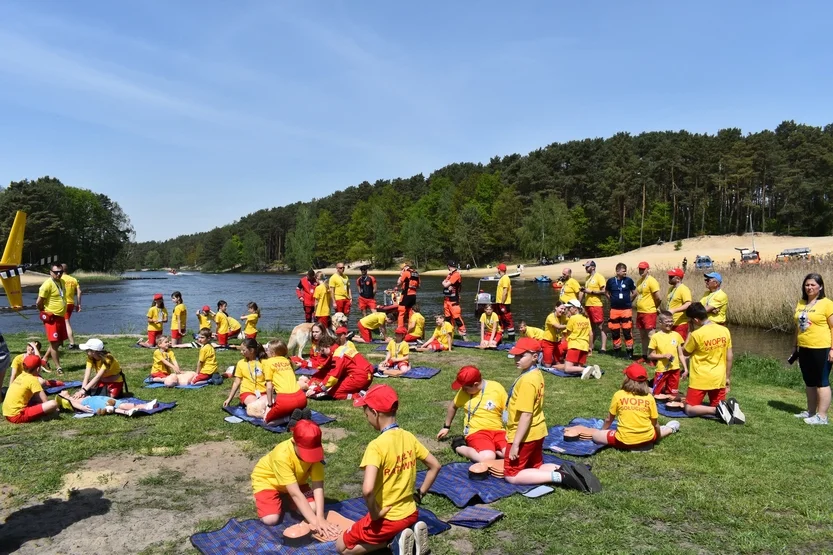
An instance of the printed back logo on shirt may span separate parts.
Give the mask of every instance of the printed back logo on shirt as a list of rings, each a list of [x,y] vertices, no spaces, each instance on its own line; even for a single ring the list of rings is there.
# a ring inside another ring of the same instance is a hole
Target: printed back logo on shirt
[[[416,458],[414,450],[409,450],[404,453],[397,456],[395,466],[391,467],[386,467],[384,470],[384,475],[388,476],[392,474],[399,474],[416,466]]]

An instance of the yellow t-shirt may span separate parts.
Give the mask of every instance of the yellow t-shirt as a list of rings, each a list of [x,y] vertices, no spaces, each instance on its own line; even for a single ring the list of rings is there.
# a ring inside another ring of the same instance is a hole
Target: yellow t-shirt
[[[510,279],[506,274],[499,279],[496,292],[495,299],[495,303],[510,305],[511,303],[511,283]],[[500,302],[505,290],[506,300],[502,302]]]
[[[253,394],[257,392],[265,393],[266,389],[266,380],[264,372],[259,361],[248,361],[242,358],[236,365],[234,374],[235,378],[241,378],[240,393],[249,393]]]
[[[148,322],[147,329],[149,331],[163,332],[163,320],[167,319],[168,314],[167,309],[160,309],[155,306],[151,306],[147,313],[147,318],[152,320]]]
[[[391,360],[395,360],[399,362],[407,360],[409,356],[409,346],[407,342],[403,341],[397,344],[395,340],[391,339],[387,345],[387,352]]]
[[[600,292],[604,289],[606,282],[605,278],[598,272],[596,272],[585,281],[585,290],[590,291]],[[592,306],[603,306],[602,296],[594,295],[585,295],[585,306],[589,307]]]
[[[216,355],[214,347],[209,342],[200,348],[198,361],[202,363],[200,374],[212,374],[217,371],[218,368],[216,360]]]
[[[436,327],[433,333],[432,339],[437,339],[440,345],[447,349],[451,348],[450,347],[451,339],[453,332],[453,327],[451,323],[446,320],[441,327]]]
[[[562,303],[566,303],[573,299],[577,299],[580,291],[581,286],[577,280],[571,277],[563,284],[560,295],[560,299]]]
[[[258,313],[250,313],[245,318],[245,325],[244,334],[250,335],[258,333],[257,324],[260,317]]]
[[[325,283],[319,283],[316,287],[313,294],[315,301],[315,317],[324,317],[330,315],[330,304],[331,306],[329,289]]]
[[[119,362],[114,358],[112,354],[107,354],[99,360],[95,360],[89,357],[87,359],[86,368],[91,370],[94,375],[103,369],[105,370],[101,377],[102,380],[106,379],[107,383],[118,383],[123,381],[123,377],[121,375],[121,370]]]
[[[833,312],[833,301],[827,297],[816,301],[806,312],[806,323],[802,325],[800,318],[805,314],[806,302],[802,300],[798,302],[795,312],[795,319],[798,330],[798,347],[818,349],[831,347],[831,332],[829,324],[829,319]]]
[[[552,343],[556,343],[560,341],[562,333],[562,330],[555,328],[556,324],[561,325],[565,324],[563,317],[558,316],[554,313],[551,312],[547,317],[545,323],[543,339]]]
[[[237,320],[232,317],[228,316],[228,323],[229,331],[230,333],[235,331],[236,330],[240,330],[242,326],[241,325]]]
[[[201,312],[197,315],[199,322],[199,329],[211,329],[211,322],[210,318]]]
[[[162,373],[169,375],[171,372],[170,368],[163,363],[164,359],[173,364],[177,363],[176,358],[172,350],[164,352],[160,349],[156,349],[153,354],[153,362],[151,370],[151,373]]]
[[[729,330],[723,326],[712,324],[705,325],[690,333],[684,347],[685,351],[692,354],[689,362],[690,380],[689,387],[700,390],[713,390],[725,387],[726,375],[726,360],[727,350],[732,347],[731,336]]]
[[[271,382],[276,393],[283,394],[290,394],[295,393],[300,389],[298,385],[296,376],[289,360],[286,357],[278,356],[268,358],[262,362],[263,370],[263,374],[266,382]]]
[[[380,508],[391,507],[385,518],[392,521],[402,520],[415,512],[417,507],[413,497],[416,479],[416,460],[426,460],[430,452],[410,433],[400,428],[393,428],[381,434],[368,444],[359,467],[375,466],[378,470],[373,492],[377,504]]]
[[[638,313],[645,313],[652,314],[657,312],[657,308],[654,299],[653,294],[660,291],[660,286],[657,280],[653,276],[649,275],[647,277],[638,279],[636,285],[637,294],[636,305],[636,309]]]
[[[500,326],[499,319],[496,313],[492,312],[491,316],[487,319],[485,312],[480,316],[480,323],[484,324],[484,332],[486,337],[491,336],[492,330],[496,327],[498,333],[502,333],[502,327]]]
[[[23,359],[27,356],[25,352],[16,356],[12,361],[10,368],[17,374],[25,373],[25,369],[23,365]]]
[[[537,340],[541,340],[546,338],[546,332],[540,328],[530,326],[526,326],[525,333],[522,337],[529,337]]]
[[[171,329],[178,331],[186,328],[187,309],[184,303],[180,303],[174,306],[170,321],[171,325]]]
[[[506,425],[508,442],[513,444],[521,414],[526,412],[532,414],[531,425],[524,442],[531,442],[546,437],[548,432],[543,412],[543,399],[545,386],[543,376],[538,368],[526,372],[518,378],[512,390],[511,396],[507,404],[508,416],[508,421]]]
[[[575,349],[587,352],[590,350],[590,335],[591,325],[589,319],[585,316],[581,314],[574,314],[568,318],[566,330],[569,333],[567,337],[568,349]]]
[[[666,299],[668,310],[672,310],[692,301],[691,290],[684,284],[680,283],[674,288],[669,291]],[[674,326],[678,326],[687,323],[688,320],[684,310],[673,313],[673,322]]]
[[[57,316],[61,316],[65,315],[67,302],[66,297],[66,293],[64,289],[63,284],[60,280],[56,281],[50,278],[45,281],[39,288],[38,296],[44,299],[44,307],[45,311]]]
[[[658,419],[658,414],[656,402],[652,395],[638,396],[623,390],[619,390],[613,396],[609,410],[610,414],[616,417],[618,423],[615,435],[616,440],[626,445],[635,445],[653,440],[655,436],[655,430],[651,419]]]
[[[728,295],[721,289],[719,289],[713,293],[707,292],[700,302],[705,306],[708,305],[717,309],[717,313],[709,313],[709,319],[713,322],[721,324],[725,324],[726,322],[728,299]]]
[[[349,280],[336,273],[329,278],[329,287],[333,289],[334,297],[336,301],[341,300],[345,300],[350,298],[348,288]]]
[[[216,327],[216,334],[227,334],[229,331],[229,324],[228,317],[225,313],[218,311],[215,315],[214,320]]]
[[[417,337],[423,337],[424,333],[425,320],[424,316],[420,313],[416,312],[412,312],[410,319],[409,325],[409,329],[413,327],[411,334]]]
[[[273,450],[258,461],[251,475],[252,486],[254,493],[266,490],[276,490],[282,493],[287,493],[286,485],[295,483],[302,486],[311,482],[324,482],[324,466],[321,462],[309,463],[300,460],[295,452],[294,445],[294,439],[290,438],[278,444]]]
[[[63,282],[66,298],[67,304],[75,304],[78,287],[78,281],[72,276],[68,274],[64,273],[61,278],[62,283]]]
[[[372,313],[360,319],[359,323],[365,328],[369,330],[373,330],[381,328],[385,324],[386,320],[386,314],[383,312],[375,312],[377,313]]]
[[[333,352],[333,357],[336,358],[346,356],[353,358],[358,351],[353,342],[348,340],[342,345],[337,346]]]
[[[16,377],[13,383],[10,384],[3,402],[2,413],[4,417],[9,417],[18,415],[26,408],[34,395],[44,390],[38,380],[37,376],[24,372]]]
[[[673,331],[666,333],[659,329],[651,338],[649,344],[649,350],[653,350],[656,354],[665,355],[670,354],[674,356],[674,360],[668,365],[665,359],[656,361],[656,372],[663,372],[667,370],[680,370],[680,365],[678,347],[683,345],[683,341],[682,336],[677,332]]]
[[[462,389],[458,390],[453,402],[458,409],[464,408],[465,412],[464,425],[464,433],[472,434],[482,430],[503,430],[502,415],[508,399],[507,392],[499,382],[492,380],[484,380],[485,386],[479,393],[472,396]]]

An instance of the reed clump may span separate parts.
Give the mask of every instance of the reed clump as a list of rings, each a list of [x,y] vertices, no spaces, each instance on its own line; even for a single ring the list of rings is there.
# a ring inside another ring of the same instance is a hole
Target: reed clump
[[[96,272],[78,271],[72,273],[72,276],[81,281],[89,283],[94,282],[113,282],[123,280],[122,274],[102,272]]]

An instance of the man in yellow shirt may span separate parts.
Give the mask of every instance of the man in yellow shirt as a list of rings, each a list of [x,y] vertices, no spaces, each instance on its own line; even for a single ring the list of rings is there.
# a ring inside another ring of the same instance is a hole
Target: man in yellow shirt
[[[584,310],[586,315],[590,321],[594,338],[601,336],[601,353],[606,354],[607,336],[604,330],[604,309],[603,300],[605,297],[605,289],[606,281],[604,277],[596,271],[596,262],[590,259],[584,266],[588,276],[579,294],[579,300],[584,302],[585,306]]]
[[[78,281],[72,276],[67,273],[68,266],[63,262],[62,267],[63,272],[61,279],[65,288],[67,304],[65,316],[65,324],[69,343],[67,349],[78,349],[77,345],[74,340],[74,336],[70,321],[73,312],[81,312],[81,302],[82,292]]]
[[[514,341],[515,337],[515,330],[513,318],[511,310],[511,292],[512,290],[510,278],[506,275],[507,269],[505,263],[501,263],[496,266],[501,277],[498,282],[495,300],[496,300],[495,309],[499,319],[501,326],[507,335],[509,341]]]
[[[644,261],[638,264],[638,271],[640,276],[636,283],[636,290],[637,294],[636,307],[637,313],[636,326],[640,333],[641,347],[641,358],[636,362],[646,362],[649,342],[655,330],[658,311],[661,304],[660,286],[656,279],[650,275],[650,264]]]
[[[36,303],[45,329],[47,340],[50,345],[45,354],[44,358],[51,358],[55,365],[57,375],[63,373],[60,363],[58,351],[67,337],[67,332],[65,316],[67,307],[66,291],[62,280],[63,268],[61,264],[56,263],[51,266],[50,277],[40,286]]]
[[[574,299],[578,299],[581,288],[579,282],[572,277],[572,270],[569,268],[563,268],[560,280],[563,283],[560,294],[559,299],[562,303],[566,303]]]
[[[710,320],[715,323],[725,326],[727,322],[727,315],[728,297],[722,289],[722,277],[720,273],[716,272],[712,272],[704,275],[707,291],[701,300],[701,302],[705,307]]]
[[[688,321],[684,311],[689,307],[692,301],[691,291],[682,281],[684,277],[684,271],[680,268],[676,268],[668,271],[668,277],[669,289],[666,300],[666,309],[672,314],[673,320],[673,331],[677,332],[683,340],[687,340],[689,328]]]
[[[331,298],[333,302],[333,312],[342,312],[347,317],[349,317],[352,303],[352,297],[350,287],[349,279],[344,276],[345,268],[345,264],[342,262],[336,264],[336,269],[337,273],[330,277],[329,282],[329,289]]]
[[[315,304],[315,311],[314,315],[317,321],[329,329],[331,324],[330,311],[331,302],[330,299],[330,291],[326,280],[322,272],[316,273],[316,280],[317,284],[313,293],[313,297]]]

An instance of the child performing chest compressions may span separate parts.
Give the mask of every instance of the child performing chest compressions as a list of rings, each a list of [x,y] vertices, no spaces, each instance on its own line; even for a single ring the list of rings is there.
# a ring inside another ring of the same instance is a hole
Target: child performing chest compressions
[[[300,387],[291,364],[286,356],[288,352],[286,344],[279,340],[272,340],[266,346],[267,359],[263,361],[264,376],[266,383],[266,412],[264,418],[265,423],[278,422],[289,418],[295,409],[304,409],[307,404],[307,397]]]
[[[197,341],[200,347],[195,375],[190,379],[190,385],[209,380],[217,370],[216,353],[211,341],[211,331],[207,327],[200,330]]]
[[[463,436],[452,440],[452,449],[458,454],[476,462],[486,461],[504,457],[507,444],[506,433],[501,419],[508,397],[504,388],[498,381],[482,379],[479,369],[473,366],[463,366],[451,386],[452,390],[457,391],[453,403],[449,405],[443,427],[437,435],[437,439],[442,439],[447,436],[458,409],[465,409]]]
[[[480,324],[481,340],[479,348],[483,349],[492,348],[496,348],[502,338],[503,330],[500,323],[498,315],[494,312],[491,304],[487,304],[484,309],[484,313],[480,317]]]
[[[332,339],[328,336],[322,337],[320,344],[324,353],[333,352],[333,366],[321,383],[311,378],[306,393],[307,397],[340,399],[338,400],[350,399],[356,394],[367,389],[372,382],[373,367],[346,337],[347,328],[338,328],[336,332],[339,340],[342,344],[334,348],[332,344]]]
[[[85,372],[81,388],[73,395],[77,399],[96,394],[104,394],[113,398],[121,398],[125,385],[125,378],[119,363],[114,356],[105,350],[104,343],[99,339],[91,338],[85,343],[81,344],[79,348],[86,351],[87,359]]]
[[[157,338],[157,348],[153,354],[153,362],[150,374],[150,380],[155,383],[162,383],[167,387],[174,387],[178,385],[188,385],[197,373],[191,371],[183,372],[180,368],[174,354],[171,350],[172,344],[171,340],[166,336],[161,336]]]
[[[543,412],[544,382],[542,372],[536,366],[541,347],[538,341],[528,338],[521,338],[508,353],[514,356],[516,368],[521,372],[509,390],[507,407],[503,416],[509,447],[504,468],[504,477],[507,482],[519,485],[531,485],[557,483],[567,488],[589,493],[601,492],[601,484],[586,465],[566,462],[561,466],[543,462],[543,442],[548,432]]]
[[[413,435],[398,426],[396,418],[399,403],[396,391],[386,384],[371,387],[364,396],[357,397],[354,401],[354,406],[363,408],[367,422],[381,434],[368,444],[360,465],[364,470],[362,492],[369,512],[338,538],[336,548],[340,554],[362,554],[386,548],[397,534],[403,532],[398,545],[400,554],[413,554],[415,540],[418,553],[429,553],[427,526],[418,520],[417,504],[432,486],[441,468],[440,463]],[[419,491],[415,489],[417,460],[422,461],[429,468]]]
[[[400,376],[408,372],[411,368],[409,361],[409,345],[404,339],[408,332],[404,326],[396,329],[395,334],[395,339],[391,339],[388,343],[386,350],[386,356],[384,360],[379,363],[377,375],[388,376]]]
[[[232,387],[227,398],[223,403],[224,407],[228,406],[239,389],[240,393],[240,403],[247,407],[247,414],[250,405],[261,405],[253,407],[254,416],[263,416],[263,410],[266,404],[266,379],[259,359],[265,354],[256,340],[244,339],[240,346],[240,350],[243,357],[236,365]]]
[[[563,334],[567,341],[567,352],[562,370],[567,373],[580,374],[582,379],[594,378],[601,379],[601,369],[596,365],[591,366],[586,364],[588,355],[592,348],[594,340],[590,321],[583,313],[583,308],[578,300],[574,299],[566,303],[569,316]],[[559,368],[556,364],[555,368]]]
[[[360,337],[354,337],[355,342],[371,343],[372,339],[372,332],[378,330],[383,341],[387,339],[387,326],[392,324],[393,320],[392,316],[384,312],[374,312],[358,320],[358,329],[360,333]]]

